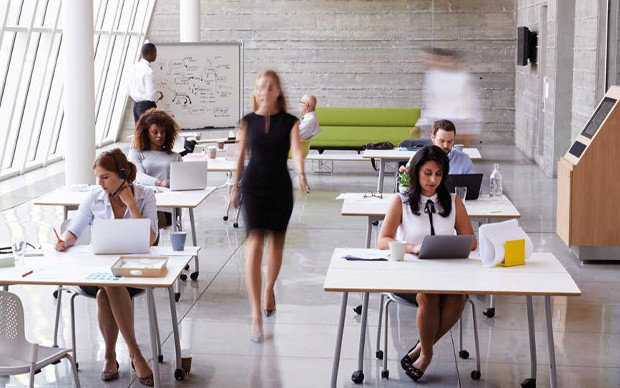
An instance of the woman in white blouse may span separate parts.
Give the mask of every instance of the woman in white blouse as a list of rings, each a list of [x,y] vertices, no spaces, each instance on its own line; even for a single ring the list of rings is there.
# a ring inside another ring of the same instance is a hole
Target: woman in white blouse
[[[99,154],[92,166],[98,185],[80,205],[75,216],[55,246],[56,250],[63,251],[73,245],[94,219],[147,218],[151,220],[150,243],[154,244],[158,233],[155,195],[152,189],[133,183],[136,177],[136,167],[130,163],[119,148]],[[141,291],[137,289],[118,287],[82,287],[86,292],[96,297],[98,308],[98,321],[105,345],[104,365],[100,380],[107,381],[119,379],[118,364],[116,357],[116,344],[119,331],[127,344],[132,363],[142,385],[153,386],[153,375],[136,342],[134,326],[134,316],[131,297]]]
[[[412,160],[409,172],[411,185],[405,194],[398,194],[391,202],[378,237],[378,248],[388,249],[390,240],[406,241],[406,253],[419,254],[422,241],[427,234],[450,235],[456,234],[473,235],[474,231],[464,205],[460,198],[449,192],[445,184],[449,169],[449,160],[445,152],[437,146],[429,145],[419,150]],[[416,320],[420,339],[401,360],[401,365],[409,377],[416,381],[421,378],[433,358],[433,345],[459,320],[466,302],[466,295],[413,294],[398,294],[418,305]],[[475,239],[471,250],[477,248]]]

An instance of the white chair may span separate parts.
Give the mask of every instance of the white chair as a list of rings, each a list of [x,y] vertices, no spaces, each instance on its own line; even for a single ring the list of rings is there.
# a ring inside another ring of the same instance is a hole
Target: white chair
[[[393,302],[408,307],[417,308],[418,305],[393,293],[382,293],[381,297],[378,326],[377,330],[376,359],[383,359],[383,367],[381,374],[381,378],[389,378],[389,371],[387,367],[388,329],[389,305]],[[467,300],[471,306],[474,330],[474,336],[476,355],[476,370],[471,372],[471,378],[475,380],[479,380],[481,376],[480,369],[480,357],[478,331],[475,306],[472,300],[467,295]],[[469,352],[463,349],[463,337],[462,318],[459,322],[459,357],[466,360],[469,356]],[[381,350],[381,337],[382,317],[384,322],[384,350]],[[384,304],[386,297],[387,299]]]
[[[75,360],[76,368],[79,368],[79,363],[77,362],[76,347],[75,314],[75,298],[80,295],[93,299],[95,298],[93,296],[85,292],[82,288],[71,286],[70,287],[58,286],[58,290],[54,291],[54,296],[57,300],[55,323],[53,341],[53,346],[57,346],[58,333],[59,327],[62,291],[72,294],[70,301],[71,331],[73,360]],[[163,355],[161,349],[161,342],[158,323],[155,306],[151,306],[154,313],[156,325],[155,323],[157,342],[157,347],[158,361],[163,363]],[[86,245],[90,243],[91,237],[91,228],[88,226],[74,245]],[[61,225],[61,232],[63,234],[70,221],[70,219],[66,219]],[[145,294],[143,289],[140,294],[134,295],[136,296]],[[135,305],[133,297],[132,301],[135,311]]]
[[[70,353],[70,349],[42,346],[30,342],[25,338],[23,306],[18,296],[10,292],[0,291],[0,376],[6,376],[29,373],[29,386],[34,388],[34,377],[43,367],[59,362],[62,358],[66,358],[70,361],[76,387],[81,388],[75,361]]]

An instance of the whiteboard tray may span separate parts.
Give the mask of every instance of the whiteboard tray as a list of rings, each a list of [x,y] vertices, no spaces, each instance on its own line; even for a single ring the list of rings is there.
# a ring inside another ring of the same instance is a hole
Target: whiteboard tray
[[[135,277],[160,277],[166,274],[168,256],[120,256],[118,260],[112,265],[111,270],[114,276]]]

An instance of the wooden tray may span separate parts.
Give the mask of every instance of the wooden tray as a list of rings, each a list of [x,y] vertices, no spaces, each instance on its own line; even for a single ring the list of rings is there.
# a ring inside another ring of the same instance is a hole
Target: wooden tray
[[[112,265],[111,270],[114,276],[135,277],[159,277],[164,276],[167,270],[167,256],[120,256],[118,260]]]

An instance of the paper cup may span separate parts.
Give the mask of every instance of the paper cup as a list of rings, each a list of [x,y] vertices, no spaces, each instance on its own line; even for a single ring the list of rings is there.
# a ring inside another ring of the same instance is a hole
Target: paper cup
[[[170,233],[172,249],[175,251],[183,251],[186,239],[186,232],[173,232],[171,233]]]
[[[184,371],[186,375],[189,375],[191,371],[192,356],[190,355],[183,355],[181,358],[181,366]]]
[[[391,241],[390,243],[389,241],[390,256],[390,260],[395,261],[403,261],[404,259],[406,244],[406,242],[395,241]]]

